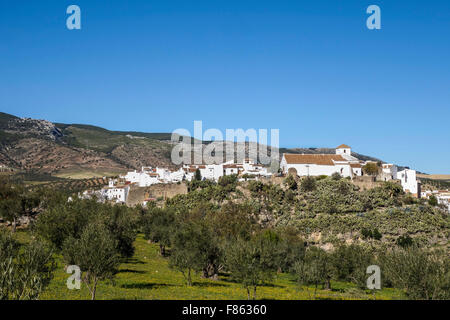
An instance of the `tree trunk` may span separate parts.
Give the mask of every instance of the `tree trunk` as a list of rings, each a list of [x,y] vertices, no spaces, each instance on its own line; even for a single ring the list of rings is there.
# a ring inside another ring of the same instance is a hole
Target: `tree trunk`
[[[202,277],[205,278],[212,280],[218,280],[218,268],[215,264],[211,263],[208,263],[206,267],[202,269]]]
[[[250,299],[250,292],[249,287],[245,288],[247,289],[247,297],[249,301]]]
[[[13,233],[17,232],[16,231],[16,217],[13,217],[12,230]]]
[[[91,300],[95,300],[96,292],[97,280],[95,277],[94,281],[91,294]]]
[[[189,267],[187,277],[188,286],[192,286],[191,274],[191,270]]]
[[[253,300],[257,299],[256,298],[256,292],[257,286],[254,286],[253,295]]]
[[[161,256],[165,256],[165,246],[164,246],[160,244],[160,254]]]
[[[327,279],[326,280],[326,281],[324,285],[324,289],[327,290],[331,290],[331,282],[329,278]]]

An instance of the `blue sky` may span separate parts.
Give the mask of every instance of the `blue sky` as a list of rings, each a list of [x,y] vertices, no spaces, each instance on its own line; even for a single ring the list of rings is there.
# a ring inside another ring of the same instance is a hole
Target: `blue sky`
[[[226,0],[222,1],[97,1],[44,1],[0,0],[0,111],[57,122],[95,124],[109,129],[154,132],[170,132],[178,127],[193,131],[193,120],[202,120],[204,129],[249,128],[279,129],[281,147],[333,147],[343,143],[351,145],[355,151],[430,173],[450,173],[450,1],[351,0],[269,1]],[[66,27],[66,9],[72,3],[81,7],[82,29],[69,31]],[[366,7],[376,3],[381,9],[382,30],[366,29]]]

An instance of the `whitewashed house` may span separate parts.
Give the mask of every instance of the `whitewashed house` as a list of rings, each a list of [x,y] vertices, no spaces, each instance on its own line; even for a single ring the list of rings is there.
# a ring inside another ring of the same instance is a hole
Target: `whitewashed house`
[[[419,190],[419,183],[417,180],[416,176],[416,172],[415,170],[406,169],[396,173],[395,179],[401,180],[400,181],[404,191],[413,195],[420,198],[420,194],[418,194]]]
[[[116,181],[112,179],[111,179],[108,186],[101,189],[101,193],[103,197],[110,201],[114,201],[117,203],[125,203],[127,199],[129,192],[130,186],[128,185],[116,185]]]
[[[448,212],[450,213],[450,193],[447,189],[447,191],[439,191],[439,192],[436,198],[437,198],[439,204],[444,206],[447,207]]]
[[[381,176],[382,180],[387,181],[394,179],[396,179],[397,174],[398,170],[397,166],[393,164],[388,163],[384,163],[383,165],[382,163],[382,169]]]
[[[147,172],[138,172],[135,170],[131,172],[129,172],[124,176],[120,177],[122,178],[127,182],[132,184],[136,184],[140,187],[144,187],[149,186],[153,184],[159,183],[159,181],[158,177]]]
[[[223,167],[223,175],[237,175],[241,172],[243,171],[243,167],[241,166],[243,165],[231,163],[233,164],[224,164]]]
[[[240,163],[234,163],[234,161],[230,161],[220,164],[202,165],[184,165],[182,168],[185,174],[185,179],[189,181],[193,178],[197,169],[199,170],[201,175],[202,179],[207,179],[217,181],[219,180],[219,178],[225,175],[236,175],[249,174],[257,176],[269,176],[272,174],[267,172],[267,168],[264,168],[261,164],[256,164],[249,159],[245,159],[242,164]]]
[[[199,170],[202,178],[203,179],[213,180],[218,181],[220,177],[224,175],[224,164],[199,165],[186,165],[184,166],[185,172],[189,172],[191,173],[187,179],[188,180],[193,178],[197,169]]]
[[[353,176],[361,176],[363,175],[362,168],[362,164],[360,163],[350,163],[350,168],[351,166]]]

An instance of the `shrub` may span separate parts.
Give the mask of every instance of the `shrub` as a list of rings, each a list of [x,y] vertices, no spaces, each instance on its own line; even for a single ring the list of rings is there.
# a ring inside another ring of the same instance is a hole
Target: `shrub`
[[[294,178],[293,175],[289,175],[284,179],[283,184],[290,190],[297,190],[297,183]]]
[[[375,228],[372,233],[372,235],[373,239],[377,240],[381,240],[382,236],[382,235],[377,228]]]
[[[331,179],[333,180],[337,180],[336,181],[341,179],[342,178],[341,174],[337,173],[339,172],[335,172],[331,175]]]
[[[310,192],[315,190],[316,188],[316,180],[314,177],[308,176],[301,180],[300,186],[300,190],[303,192]]]
[[[408,235],[403,235],[399,237],[398,237],[396,241],[396,244],[401,247],[404,248],[409,247],[413,245],[413,239]]]
[[[231,174],[233,175],[225,175],[220,177],[218,181],[218,185],[225,187],[230,185],[234,188],[236,187],[237,181],[238,179],[236,174]]]
[[[429,205],[432,206],[436,206],[438,205],[438,201],[436,197],[433,195],[431,195],[428,200]]]

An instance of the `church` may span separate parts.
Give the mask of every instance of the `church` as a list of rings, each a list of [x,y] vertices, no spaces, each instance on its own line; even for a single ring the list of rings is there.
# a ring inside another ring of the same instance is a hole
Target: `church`
[[[284,173],[292,172],[299,176],[315,176],[326,175],[330,176],[334,173],[338,173],[344,177],[362,176],[362,166],[364,162],[351,155],[351,147],[347,145],[343,144],[336,148],[336,154],[292,154],[284,153],[280,165],[280,166]]]

